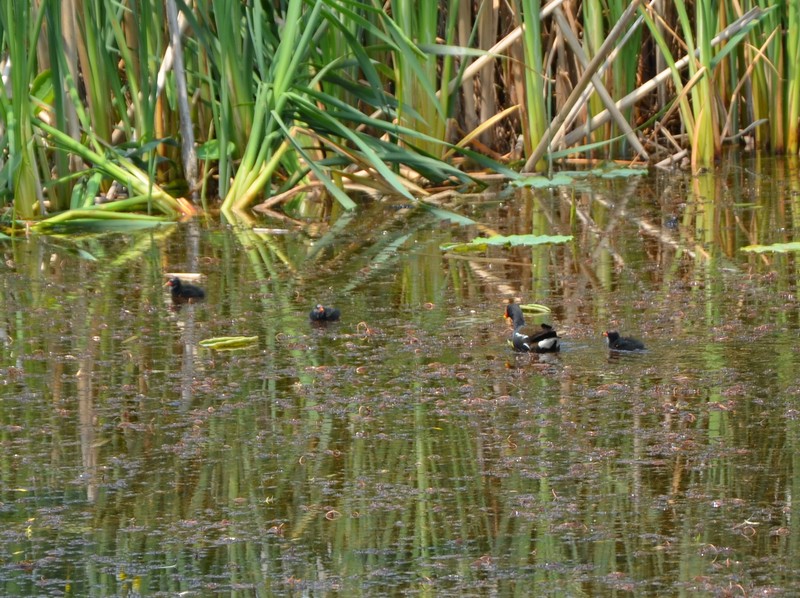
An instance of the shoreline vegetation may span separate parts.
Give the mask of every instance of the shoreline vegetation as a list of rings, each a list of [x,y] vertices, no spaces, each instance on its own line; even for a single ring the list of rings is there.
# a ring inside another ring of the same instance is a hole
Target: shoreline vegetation
[[[70,0],[12,0],[0,7],[2,93],[0,189],[4,229],[50,230],[71,223],[118,230],[181,220],[219,207],[227,220],[254,225],[253,210],[286,219],[355,208],[353,193],[394,194],[415,201],[445,189],[477,187],[497,176],[519,182],[579,162],[594,167],[610,161],[635,166],[689,166],[694,173],[713,166],[727,142],[778,154],[797,154],[800,117],[800,8],[796,3],[587,0],[490,4],[463,0],[377,3],[366,0],[287,0],[271,3],[249,0],[125,0],[114,3]]]

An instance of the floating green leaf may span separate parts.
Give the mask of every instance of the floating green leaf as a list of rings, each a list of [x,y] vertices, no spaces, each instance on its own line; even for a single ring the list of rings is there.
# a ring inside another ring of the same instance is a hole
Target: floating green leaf
[[[584,171],[562,171],[550,178],[540,175],[522,177],[512,181],[511,185],[515,187],[548,188],[559,186],[569,186],[573,185],[580,180],[593,176],[607,179],[618,178],[625,178],[644,175],[648,172],[646,168],[637,168],[617,167],[613,165],[607,167],[602,167]]]
[[[768,245],[750,245],[741,248],[741,251],[759,253],[765,253],[769,252],[780,253],[785,253],[795,251],[800,251],[800,242],[792,242],[788,243],[779,243]]]
[[[202,340],[199,344],[204,347],[216,350],[231,350],[249,347],[250,346],[256,344],[258,340],[258,336],[232,336],[228,337],[218,337]]]
[[[555,235],[539,235],[528,234],[524,235],[497,235],[487,238],[478,237],[467,243],[454,243],[441,245],[440,249],[444,251],[460,251],[484,250],[489,246],[531,246],[543,244],[558,244],[567,242],[572,240],[573,236]]]
[[[574,182],[574,177],[560,173],[550,178],[539,175],[525,177],[517,179],[511,182],[511,186],[520,187],[543,188],[550,188],[560,186],[569,185]]]
[[[646,174],[647,170],[643,168],[614,168],[610,169],[594,169],[589,172],[593,175],[608,179],[617,178],[626,178],[634,176],[640,176]]]
[[[146,229],[172,225],[171,222],[156,218],[148,218],[142,214],[138,217],[129,219],[97,218],[82,218],[78,217],[66,220],[56,221],[42,221],[33,226],[32,230],[42,233],[70,234],[85,233],[128,233]],[[76,214],[84,211],[78,210],[73,210],[64,214]]]
[[[530,304],[520,304],[519,306],[524,313],[537,314],[543,314],[551,313],[551,309],[548,307],[542,304],[528,303]]]

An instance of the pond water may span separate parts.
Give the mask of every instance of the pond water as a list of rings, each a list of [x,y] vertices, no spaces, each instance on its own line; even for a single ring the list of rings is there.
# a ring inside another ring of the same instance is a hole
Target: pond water
[[[800,178],[795,164],[732,156],[719,172],[695,177],[659,174],[627,179],[589,179],[573,187],[458,197],[458,210],[481,224],[461,227],[401,204],[365,201],[359,212],[279,235],[196,223],[133,235],[33,238],[4,244],[0,278],[0,518],[0,595],[403,595],[799,595],[800,585],[800,383],[798,275],[794,253],[743,253],[742,246],[793,241],[800,230]],[[516,355],[508,348],[503,309],[508,297],[551,307],[548,317],[564,339],[558,356]],[[573,235],[570,243],[449,254],[440,245],[491,233]],[[166,272],[198,272],[207,301],[174,308],[164,285]],[[609,355],[601,332],[614,329],[641,338],[649,348],[641,354]],[[232,335],[259,336],[255,346],[227,353],[201,347],[199,340]],[[317,301],[340,307],[342,320],[323,328],[311,328],[307,313]]]

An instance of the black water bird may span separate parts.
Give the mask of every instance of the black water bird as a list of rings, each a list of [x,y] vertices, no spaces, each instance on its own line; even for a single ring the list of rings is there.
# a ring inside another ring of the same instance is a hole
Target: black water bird
[[[198,286],[182,282],[177,276],[173,276],[167,281],[166,285],[171,287],[171,295],[174,302],[188,302],[199,301],[205,298],[205,291]]]
[[[560,351],[559,337],[551,325],[542,323],[539,329],[531,329],[526,326],[522,309],[516,303],[509,303],[505,309],[505,317],[512,321],[514,331],[508,341],[515,351],[526,352],[547,353]]]
[[[645,346],[642,342],[636,339],[627,337],[621,337],[619,333],[615,331],[608,331],[603,333],[610,350],[617,351],[631,351],[644,350]]]
[[[326,307],[321,304],[317,304],[311,311],[309,315],[311,322],[327,322],[338,321],[340,317],[340,310],[332,307]]]

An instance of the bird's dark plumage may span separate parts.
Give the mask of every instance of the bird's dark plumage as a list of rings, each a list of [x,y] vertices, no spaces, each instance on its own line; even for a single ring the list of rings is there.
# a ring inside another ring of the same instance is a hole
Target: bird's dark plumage
[[[179,302],[196,301],[204,299],[205,295],[205,291],[198,286],[182,282],[178,277],[173,276],[167,281],[166,285],[171,287],[171,294],[173,301]]]
[[[645,346],[641,341],[632,338],[622,337],[615,331],[608,331],[603,333],[610,350],[617,351],[629,351],[644,350]]]
[[[325,322],[338,321],[340,316],[340,312],[337,308],[325,307],[318,303],[311,311],[309,315],[311,321],[316,322]]]
[[[526,327],[523,313],[519,305],[510,302],[505,309],[505,317],[512,321],[514,330],[510,338],[509,342],[516,351],[541,353],[556,352],[560,351],[559,337],[551,325],[542,323],[540,329],[531,330]]]

